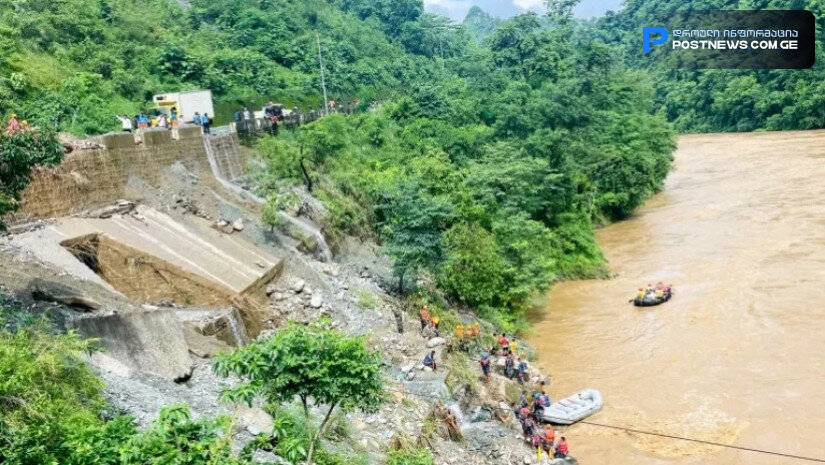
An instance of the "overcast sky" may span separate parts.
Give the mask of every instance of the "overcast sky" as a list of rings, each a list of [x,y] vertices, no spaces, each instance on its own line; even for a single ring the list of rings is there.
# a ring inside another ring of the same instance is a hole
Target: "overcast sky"
[[[436,13],[447,16],[459,22],[463,20],[471,6],[477,5],[487,12],[494,16],[505,18],[528,11],[542,11],[544,0],[424,0],[427,10]],[[595,16],[600,16],[609,10],[618,10],[621,4],[621,0],[582,0],[574,11],[577,17],[588,18]]]

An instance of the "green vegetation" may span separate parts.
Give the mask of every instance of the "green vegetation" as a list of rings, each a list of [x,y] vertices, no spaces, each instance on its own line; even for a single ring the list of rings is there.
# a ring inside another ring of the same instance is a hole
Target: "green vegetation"
[[[91,341],[82,340],[75,333],[52,334],[42,321],[34,326],[23,327],[14,332],[0,329],[0,447],[2,463],[12,465],[64,464],[69,465],[104,464],[109,465],[156,464],[201,464],[240,465],[246,463],[233,458],[231,436],[224,433],[230,430],[229,418],[190,420],[188,406],[170,406],[164,409],[150,428],[139,432],[130,417],[120,416],[108,421],[102,417],[109,408],[101,393],[103,384],[80,357],[91,350]],[[18,313],[4,308],[2,315]]]
[[[431,465],[434,463],[434,459],[430,450],[426,448],[412,448],[408,449],[389,451],[386,464],[389,465]]]
[[[247,444],[240,455],[248,460],[257,449],[270,451],[294,464],[304,462],[307,458],[309,450],[308,435],[309,424],[302,409],[276,404],[270,404],[264,408],[273,416],[273,428],[271,432],[266,432],[259,435],[251,442]],[[344,465],[365,463],[365,456],[350,456],[322,449],[317,449],[315,455],[314,462],[319,465]],[[323,436],[324,440],[345,441],[350,440],[348,426],[345,416],[335,414],[330,420],[330,425]]]
[[[365,103],[435,72],[432,56],[450,56],[464,39],[454,37],[460,32],[441,18],[424,13],[421,1],[396,2],[320,0],[194,0],[186,3],[173,0],[63,0],[59,2],[0,0],[0,116],[15,111],[31,122],[80,134],[105,132],[119,127],[114,114],[133,114],[148,107],[153,93],[204,88],[211,89],[217,101],[218,121],[227,121],[236,106],[247,103],[253,109],[271,97],[289,106],[321,104],[316,35],[320,34],[330,95],[338,101],[359,95]]]
[[[251,405],[254,399],[259,398],[270,404],[287,404],[298,398],[303,411],[307,445],[298,455],[305,454],[307,465],[311,464],[319,439],[324,437],[336,407],[346,411],[357,409],[368,412],[378,411],[384,397],[384,382],[380,370],[381,359],[379,354],[365,348],[363,338],[350,338],[328,328],[325,322],[319,322],[308,327],[294,324],[277,332],[274,336],[265,341],[257,341],[228,355],[221,355],[215,361],[215,372],[224,377],[234,375],[241,379],[241,383],[223,391],[224,398],[237,402],[245,402]],[[326,413],[317,427],[311,426],[310,404],[320,408],[326,408]]]
[[[481,388],[479,371],[475,362],[462,352],[454,350],[446,355],[444,364],[447,368],[447,375],[444,381],[451,393],[456,393],[465,388],[465,396],[472,397],[479,393]]]
[[[481,42],[488,38],[502,21],[498,18],[493,17],[476,5],[471,7],[462,23],[464,27],[468,32],[476,41]]]
[[[245,446],[239,457],[233,450],[232,419],[227,417],[191,419],[188,405],[166,406],[148,429],[140,431],[129,416],[108,417],[113,409],[102,396],[103,383],[84,362],[83,355],[93,350],[94,341],[81,339],[75,333],[53,334],[48,323],[40,319],[28,325],[21,316],[24,310],[0,306],[1,323],[12,322],[20,326],[16,331],[0,330],[0,455],[2,464],[17,465],[63,464],[68,465],[103,464],[107,465],[162,464],[198,465],[252,465],[251,455],[256,449],[269,450],[293,463],[313,460],[320,465],[340,465],[365,463],[365,458],[315,448],[321,439],[347,441],[350,434],[345,417],[334,412],[347,412],[354,408],[373,411],[383,400],[380,360],[376,354],[365,350],[361,339],[348,338],[329,329],[291,327],[280,332],[271,344],[260,343],[234,355],[224,357],[215,370],[246,372],[234,364],[243,359],[245,364],[257,349],[273,355],[273,350],[287,349],[267,360],[275,365],[248,371],[268,376],[264,382],[252,375],[243,377],[249,382],[226,392],[228,397],[235,400],[258,394],[273,402],[266,407],[274,417],[273,430],[264,432]],[[318,426],[308,412],[309,400],[329,406],[328,413]],[[318,350],[297,357],[299,347],[280,344],[315,344],[302,347]],[[293,399],[291,392],[306,401],[299,410],[290,405]],[[271,374],[285,361],[289,361],[279,377]]]
[[[354,292],[357,297],[356,305],[362,309],[366,309],[371,310],[377,308],[379,304],[378,300],[373,293],[367,291],[361,290],[355,290]]]
[[[662,116],[654,113],[654,80],[627,68],[622,59],[623,43],[607,46],[597,33],[571,20],[570,2],[551,2],[547,18],[528,13],[502,22],[474,10],[466,28],[425,12],[422,1],[334,0],[194,0],[186,4],[168,0],[66,0],[58,2],[0,0],[1,51],[0,115],[15,111],[38,124],[82,134],[116,129],[115,113],[135,114],[156,91],[211,88],[220,108],[256,104],[269,97],[291,106],[320,104],[317,41],[321,40],[330,97],[340,101],[359,96],[363,107],[377,98],[385,102],[378,112],[349,118],[334,116],[259,145],[269,169],[259,178],[262,194],[272,202],[265,210],[265,223],[282,228],[277,212],[292,203],[278,196],[284,185],[302,184],[325,203],[332,215],[325,231],[377,238],[394,260],[399,289],[428,273],[447,295],[512,329],[532,297],[560,278],[603,276],[604,262],[592,236],[595,225],[625,217],[661,186],[670,166],[674,135]]]
[[[825,127],[825,108],[820,103],[822,94],[825,90],[825,69],[822,65],[825,38],[817,34],[816,64],[809,70],[663,70],[652,65],[650,70],[655,78],[655,111],[666,116],[680,132],[722,132],[735,131],[809,129]],[[811,11],[815,15],[817,30],[821,30],[825,23],[825,7],[821,2],[813,0],[786,1],[778,0],[628,0],[620,12],[602,18],[588,35],[624,47],[628,64],[640,68],[645,66],[639,53],[640,26],[653,24],[656,18],[668,17],[677,10],[756,9],[798,9]]]
[[[52,131],[48,130],[41,131],[22,131],[12,134],[0,133],[0,188],[0,217],[18,208],[18,201],[20,195],[30,180],[32,169],[37,165],[51,166],[59,163],[63,157],[63,148]],[[4,224],[0,220],[0,229],[5,228]]]

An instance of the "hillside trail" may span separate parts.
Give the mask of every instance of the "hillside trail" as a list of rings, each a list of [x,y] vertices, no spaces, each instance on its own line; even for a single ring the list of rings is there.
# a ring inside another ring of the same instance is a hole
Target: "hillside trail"
[[[664,191],[649,201],[634,217],[599,230],[596,237],[617,277],[610,280],[579,281],[556,284],[549,294],[549,304],[531,314],[535,326],[529,341],[537,347],[540,367],[554,376],[551,392],[556,398],[588,386],[602,390],[606,407],[592,421],[711,441],[825,459],[825,304],[825,131],[680,136],[675,164]],[[571,450],[583,463],[773,465],[805,462],[660,438],[636,435],[579,424],[570,429]],[[675,284],[675,297],[663,306],[640,309],[627,303],[636,288],[659,280]]]

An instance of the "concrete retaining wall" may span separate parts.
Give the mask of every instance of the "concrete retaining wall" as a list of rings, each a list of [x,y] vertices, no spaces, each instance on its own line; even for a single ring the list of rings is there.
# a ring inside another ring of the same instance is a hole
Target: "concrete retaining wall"
[[[17,224],[33,220],[65,216],[107,204],[116,200],[129,198],[126,187],[129,176],[138,176],[151,185],[160,186],[164,169],[177,162],[183,163],[188,170],[198,173],[211,174],[200,127],[177,129],[175,134],[167,130],[151,130],[139,135],[143,143],[136,143],[134,135],[126,133],[105,135],[95,138],[106,148],[80,151],[69,154],[60,166],[49,168],[38,168],[33,174],[31,182],[22,194],[20,210],[6,218],[7,224]]]

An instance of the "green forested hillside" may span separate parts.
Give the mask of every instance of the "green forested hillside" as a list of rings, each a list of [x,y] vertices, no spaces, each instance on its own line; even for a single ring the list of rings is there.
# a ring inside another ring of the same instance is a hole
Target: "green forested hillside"
[[[412,2],[405,10],[396,2],[325,2],[321,0],[253,1],[194,0],[189,7],[172,0],[90,0],[32,1],[2,0],[0,4],[0,113],[6,115],[14,111],[39,124],[57,124],[59,128],[79,134],[104,132],[116,128],[114,113],[134,114],[148,103],[154,93],[172,90],[210,88],[219,102],[249,102],[272,98],[288,104],[320,104],[316,32],[321,38],[331,95],[339,99],[363,93],[384,95],[418,80],[431,80],[437,68],[429,57],[456,54],[455,48],[464,43],[443,20],[424,14],[421,2]]]
[[[821,98],[825,93],[825,75],[822,32],[825,19],[825,4],[817,0],[782,1],[778,0],[626,0],[622,10],[601,19],[591,36],[624,47],[627,64],[640,68],[640,28],[670,11],[685,10],[733,9],[800,9],[812,11],[817,19],[817,58],[812,70],[673,70],[651,69],[655,77],[655,108],[673,122],[676,129],[683,132],[694,132],[808,129],[825,127],[825,107]]]

